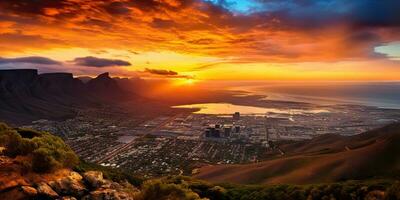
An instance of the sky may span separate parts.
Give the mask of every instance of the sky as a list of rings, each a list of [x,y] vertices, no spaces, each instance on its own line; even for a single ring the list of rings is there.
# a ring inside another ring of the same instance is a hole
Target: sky
[[[387,81],[400,80],[400,8],[400,1],[396,0],[266,0],[110,0],[106,1],[86,0],[0,0],[0,69],[21,68],[37,68],[41,73],[54,72],[71,72],[78,76],[93,76],[106,71],[115,76],[130,77],[212,80],[292,80],[311,81],[315,80],[374,81]]]

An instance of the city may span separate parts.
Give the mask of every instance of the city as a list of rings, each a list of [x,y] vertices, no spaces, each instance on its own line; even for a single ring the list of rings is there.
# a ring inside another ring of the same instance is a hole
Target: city
[[[64,121],[58,121],[38,120],[25,127],[52,132],[62,136],[65,140],[80,157],[89,162],[97,163],[104,166],[126,170],[145,177],[156,177],[171,174],[177,174],[192,175],[197,173],[198,168],[207,165],[246,163],[258,162],[267,159],[270,155],[278,156],[284,154],[279,148],[278,144],[283,142],[304,140],[325,134],[338,134],[348,136],[357,134],[398,121],[400,114],[399,110],[383,109],[374,107],[346,105],[323,106],[323,112],[309,113],[294,112],[288,113],[244,114],[235,111],[231,115],[197,114],[189,110],[180,109],[174,114],[150,118],[145,116],[137,117],[131,117],[129,113],[117,108],[109,107],[102,109],[81,110],[75,118]]]

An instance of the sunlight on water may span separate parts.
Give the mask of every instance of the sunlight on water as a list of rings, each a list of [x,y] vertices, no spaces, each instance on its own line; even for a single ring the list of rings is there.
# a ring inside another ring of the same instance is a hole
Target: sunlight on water
[[[267,108],[250,106],[246,106],[236,105],[228,103],[206,103],[202,104],[195,104],[175,106],[172,108],[196,108],[201,109],[198,111],[194,113],[201,114],[232,114],[235,112],[239,112],[242,114],[264,114],[268,113],[285,114],[308,114],[325,113],[329,112],[328,110],[320,109],[305,110],[301,109],[285,109]]]

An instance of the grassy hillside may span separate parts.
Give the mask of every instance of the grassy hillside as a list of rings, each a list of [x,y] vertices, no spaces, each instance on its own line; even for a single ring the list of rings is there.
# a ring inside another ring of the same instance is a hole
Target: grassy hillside
[[[388,177],[392,178],[396,177],[400,177],[400,139],[400,124],[393,124],[386,127],[355,136],[349,137],[331,135],[321,136],[308,141],[296,142],[280,146],[287,154],[283,157],[254,164],[238,165],[227,165],[209,166],[202,168],[200,173],[195,177],[215,182],[229,182],[249,184],[256,184],[260,183],[265,184],[289,183],[298,184],[332,182],[351,179],[364,179]]]

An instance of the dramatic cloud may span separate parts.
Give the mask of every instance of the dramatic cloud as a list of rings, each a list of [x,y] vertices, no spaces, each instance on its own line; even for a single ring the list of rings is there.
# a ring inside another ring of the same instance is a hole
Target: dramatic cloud
[[[74,64],[77,65],[91,67],[103,67],[122,66],[131,66],[131,63],[128,62],[123,60],[113,59],[109,59],[99,58],[91,56],[87,56],[89,57],[83,57],[75,58],[73,61]]]
[[[47,58],[43,57],[33,56],[32,57],[28,57],[10,58],[1,58],[0,56],[0,65],[4,64],[21,63],[35,64],[46,65],[60,65],[61,63],[57,61]]]
[[[174,76],[178,75],[178,73],[174,71],[168,70],[156,69],[152,69],[146,68],[145,71],[149,73],[157,75],[170,76]]]
[[[131,66],[126,60],[132,61],[139,70],[158,68],[160,66],[147,64],[162,59],[168,61],[171,66],[182,66],[173,70],[180,73],[184,72],[209,70],[229,64],[260,64],[282,63],[287,64],[300,63],[330,63],[337,62],[387,60],[398,50],[389,47],[387,53],[376,52],[376,48],[400,41],[400,0],[354,0],[350,1],[336,0],[112,0],[106,1],[84,0],[44,0],[40,1],[24,0],[0,1],[0,53],[4,56],[23,56],[33,52],[38,55],[44,51],[61,51],[58,49],[86,49],[96,53],[105,49],[109,52],[120,50],[135,50],[129,54],[111,53],[72,55],[52,53],[59,60],[69,60],[79,57],[73,61],[77,65],[93,67],[88,70],[109,66]],[[204,57],[205,62],[194,64],[190,63],[189,57]],[[117,59],[113,60],[92,57],[93,55]],[[172,54],[181,56],[168,56]]]
[[[328,0],[303,1],[285,0],[164,0],[116,0],[106,1],[48,0],[40,1],[19,0],[0,2],[1,19],[5,22],[14,23],[11,32],[27,35],[39,35],[47,43],[62,44],[51,35],[61,35],[65,43],[87,48],[132,48],[147,51],[155,49],[197,54],[238,57],[244,60],[267,60],[277,62],[314,61],[368,58],[373,54],[374,46],[399,40],[400,15],[396,8],[400,8],[400,2],[396,0],[377,1],[373,0],[340,1]],[[367,40],[370,38],[350,40],[354,34],[363,34],[366,30],[380,38],[379,43]],[[350,52],[348,46],[352,47]]]

